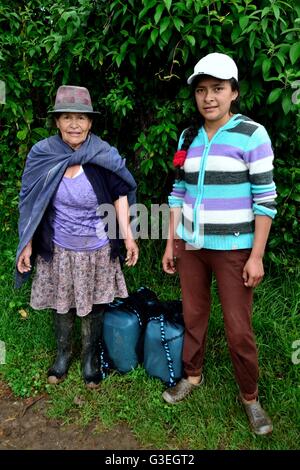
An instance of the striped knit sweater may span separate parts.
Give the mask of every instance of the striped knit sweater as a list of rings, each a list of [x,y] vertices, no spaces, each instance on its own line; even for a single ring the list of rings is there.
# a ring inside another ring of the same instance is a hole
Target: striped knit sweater
[[[276,215],[275,204],[276,193],[273,178],[273,153],[270,139],[264,127],[245,116],[238,114],[232,117],[226,124],[217,131],[210,141],[203,126],[199,131],[189,148],[183,168],[183,179],[175,181],[169,200],[170,208],[181,207],[181,220],[177,228],[178,236],[196,248],[202,248],[224,250],[251,248],[253,243],[254,233],[254,218],[258,215],[266,215],[272,218]],[[181,148],[184,132],[179,139],[179,148]]]

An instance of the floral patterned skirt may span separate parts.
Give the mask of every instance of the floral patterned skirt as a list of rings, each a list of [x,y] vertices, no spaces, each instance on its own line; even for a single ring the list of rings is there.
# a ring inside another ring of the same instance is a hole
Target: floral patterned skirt
[[[39,256],[37,257],[36,270],[32,285],[30,306],[35,309],[41,309],[50,308],[54,309],[59,313],[66,313],[72,308],[76,308],[76,312],[78,316],[84,316],[91,312],[93,304],[104,304],[112,302],[115,297],[127,298],[128,294],[125,281],[118,258],[114,260],[110,260],[110,245],[108,244],[95,251],[78,252],[72,251],[55,245],[52,261],[47,262]]]

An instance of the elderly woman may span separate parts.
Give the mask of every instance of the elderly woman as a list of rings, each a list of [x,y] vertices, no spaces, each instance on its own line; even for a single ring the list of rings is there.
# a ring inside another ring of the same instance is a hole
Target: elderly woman
[[[83,379],[89,388],[97,388],[101,379],[99,344],[103,311],[106,304],[113,301],[115,297],[127,297],[128,293],[119,260],[120,232],[126,246],[126,265],[134,266],[138,258],[138,248],[134,240],[129,222],[129,204],[134,203],[136,184],[117,150],[91,132],[92,118],[96,113],[93,109],[89,92],[85,87],[61,86],[57,92],[53,113],[59,134],[43,140],[34,145],[28,155],[22,181],[20,196],[19,243],[16,260],[17,267],[16,280],[17,288],[29,276],[34,262],[37,266],[32,285],[30,306],[35,309],[54,308],[57,355],[55,362],[48,372],[48,382],[55,385],[66,378],[72,355],[72,332],[75,314],[81,318]],[[114,209],[108,212],[114,216],[107,223],[101,206]],[[119,229],[115,237],[107,225],[117,221]]]

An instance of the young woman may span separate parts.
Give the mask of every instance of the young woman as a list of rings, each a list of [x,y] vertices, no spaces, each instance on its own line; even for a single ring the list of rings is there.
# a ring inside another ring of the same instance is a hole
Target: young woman
[[[251,324],[253,290],[260,282],[264,276],[263,257],[273,217],[276,213],[275,202],[276,193],[272,173],[273,152],[268,134],[263,126],[240,114],[234,114],[233,107],[239,96],[238,71],[235,62],[225,54],[213,53],[201,58],[187,82],[193,87],[196,106],[196,119],[193,125],[182,133],[179,143],[179,149],[174,158],[174,164],[181,167],[169,199],[170,210],[170,234],[162,261],[164,271],[171,274],[178,270],[181,283],[185,329],[183,356],[185,376],[174,388],[167,389],[163,394],[164,400],[172,404],[184,399],[196,388],[203,383],[203,363],[211,300],[210,293],[212,274],[216,277],[223,313],[227,340],[242,401],[254,432],[258,434],[266,434],[272,432],[272,422],[258,401],[258,363],[256,346]]]

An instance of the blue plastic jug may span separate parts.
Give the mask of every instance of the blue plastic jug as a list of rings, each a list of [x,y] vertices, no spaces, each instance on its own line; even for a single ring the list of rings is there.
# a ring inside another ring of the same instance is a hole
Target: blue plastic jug
[[[147,316],[147,312],[154,301],[157,298],[155,293],[149,289],[142,287],[127,298],[122,300],[117,300],[107,306],[103,319],[103,339],[105,355],[111,368],[115,368],[120,372],[125,373],[135,368],[142,359],[143,350],[142,343],[142,333],[144,329],[145,319]]]
[[[138,316],[134,313],[125,309],[121,302],[121,305],[114,305],[108,308],[104,314],[103,323],[103,340],[105,349],[109,360],[112,364],[112,367],[123,373],[128,372],[136,367],[138,363],[138,350],[137,352],[138,343],[141,333],[141,327]]]
[[[184,324],[168,320],[163,314],[158,317],[151,318],[147,325],[144,338],[144,367],[149,375],[160,379],[169,385],[173,385],[183,376],[182,355],[184,328]]]

